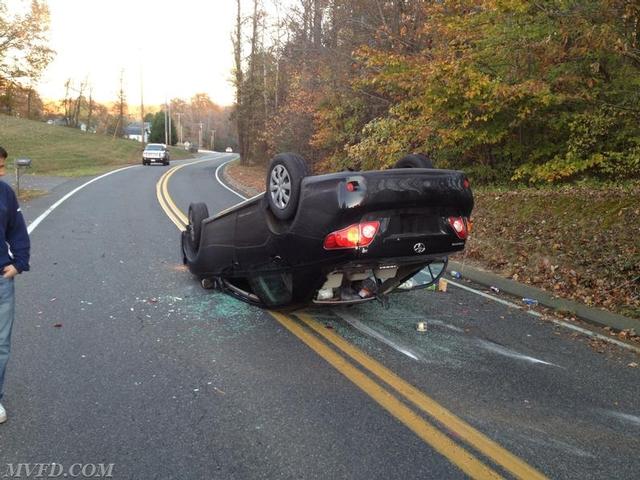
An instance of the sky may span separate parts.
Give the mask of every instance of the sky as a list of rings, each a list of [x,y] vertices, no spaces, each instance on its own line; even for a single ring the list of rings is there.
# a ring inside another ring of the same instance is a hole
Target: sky
[[[231,38],[236,13],[235,0],[47,0],[51,18],[49,39],[51,48],[57,52],[54,59],[44,72],[38,86],[39,94],[46,99],[59,100],[65,97],[65,80],[70,78],[77,87],[87,78],[93,87],[93,98],[99,102],[114,102],[117,98],[121,72],[124,71],[124,87],[127,103],[132,106],[140,105],[141,87],[145,105],[156,105],[175,97],[188,100],[196,93],[207,93],[214,102],[223,105],[231,105],[234,100],[234,88],[230,82],[233,65],[233,56]]]

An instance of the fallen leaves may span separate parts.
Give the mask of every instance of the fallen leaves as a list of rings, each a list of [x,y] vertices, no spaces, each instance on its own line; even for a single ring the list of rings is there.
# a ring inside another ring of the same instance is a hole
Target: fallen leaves
[[[634,207],[640,203],[640,185],[629,187],[569,187],[557,189],[525,189],[497,194],[475,190],[476,204],[473,215],[475,227],[464,254],[467,262],[520,282],[530,284],[551,292],[555,295],[636,318],[640,318],[640,244],[629,226],[640,224],[640,210]],[[625,214],[618,218],[617,213],[623,209]]]
[[[589,344],[590,346],[595,352],[600,353],[605,353],[606,349],[609,345],[608,343],[603,340],[593,338],[595,339],[589,339]]]
[[[241,166],[237,163],[233,163],[227,167],[226,174],[230,176],[243,185],[254,189],[258,191],[263,191],[265,183],[265,169],[264,165],[254,166]]]
[[[624,340],[631,341],[640,342],[640,336],[636,333],[634,329],[624,329],[626,330],[621,330],[617,335],[619,339]]]

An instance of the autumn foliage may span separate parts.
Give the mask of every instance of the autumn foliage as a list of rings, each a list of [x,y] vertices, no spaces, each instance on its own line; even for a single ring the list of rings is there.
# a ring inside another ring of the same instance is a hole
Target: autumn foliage
[[[23,13],[13,14],[10,9],[11,4],[0,0],[0,113],[19,115],[29,118],[39,117],[42,113],[43,107],[42,101],[32,87],[38,80],[44,70],[53,58],[54,52],[48,47],[49,11],[45,1],[31,0],[28,8]]]
[[[361,0],[306,0],[277,24],[278,41],[254,43],[244,79],[244,91],[251,93],[251,109],[242,112],[251,119],[248,134],[251,163],[265,163],[274,152],[289,150],[301,152],[320,169],[389,167],[403,153],[414,151],[430,152],[439,167],[464,168],[476,182],[559,182],[587,177],[617,179],[637,177],[640,173],[640,5],[628,0],[549,0],[534,2],[523,0],[391,1]]]

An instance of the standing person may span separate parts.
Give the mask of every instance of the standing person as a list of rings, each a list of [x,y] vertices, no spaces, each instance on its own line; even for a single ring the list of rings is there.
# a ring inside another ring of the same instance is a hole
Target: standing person
[[[0,400],[2,399],[4,376],[9,357],[11,334],[14,317],[14,277],[23,271],[29,271],[30,242],[25,222],[14,191],[7,183],[0,181]],[[5,176],[5,163],[8,155],[6,150],[0,145],[0,176]],[[0,402],[0,424],[7,420],[7,413]]]

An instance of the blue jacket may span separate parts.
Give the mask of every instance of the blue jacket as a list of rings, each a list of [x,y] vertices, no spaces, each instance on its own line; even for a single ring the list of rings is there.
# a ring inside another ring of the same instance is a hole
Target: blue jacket
[[[0,267],[3,268],[10,264],[14,264],[18,272],[29,271],[30,246],[30,241],[24,219],[14,191],[7,183],[0,181]]]

